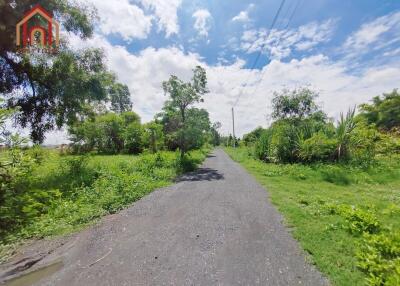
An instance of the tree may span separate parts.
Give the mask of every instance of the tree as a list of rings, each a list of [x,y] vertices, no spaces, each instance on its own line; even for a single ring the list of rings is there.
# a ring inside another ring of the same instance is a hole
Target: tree
[[[273,109],[272,116],[275,120],[286,119],[297,119],[301,120],[320,110],[314,100],[318,97],[318,93],[307,88],[301,87],[303,88],[294,89],[292,90],[284,89],[280,92],[274,92],[274,97],[272,101]]]
[[[186,120],[187,111],[190,106],[197,102],[203,101],[202,96],[208,92],[207,85],[207,79],[205,70],[202,67],[198,66],[193,70],[193,76],[191,82],[184,82],[174,75],[172,75],[168,81],[163,82],[163,88],[164,92],[170,94],[170,100],[168,103],[170,109],[176,109],[179,111],[180,121],[178,138],[179,136],[179,148],[181,152],[181,158],[183,158],[186,151],[186,135],[187,131]]]
[[[120,83],[116,83],[111,87],[110,92],[111,106],[111,110],[117,113],[121,113],[126,111],[130,111],[132,108],[132,104],[130,100],[130,94],[129,90],[127,86]]]
[[[38,53],[19,53],[15,44],[15,24],[22,19],[24,13],[37,4],[42,5],[46,10],[51,11],[66,31],[75,33],[84,38],[91,37],[93,30],[93,21],[95,14],[92,10],[80,3],[63,0],[37,1],[15,0],[17,1],[0,1],[0,59],[0,92],[6,96],[6,107],[19,109],[16,120],[21,126],[31,128],[31,139],[36,143],[43,142],[46,132],[55,128],[60,128],[65,124],[71,125],[80,117],[85,116],[92,105],[108,102],[113,98],[115,107],[129,97],[124,88],[118,88],[119,93],[114,92],[116,80],[115,76],[108,71],[103,61],[104,56],[102,52],[95,49],[89,50],[73,51],[68,48],[66,42],[62,39],[58,54],[53,55]],[[122,107],[126,106],[125,102]]]
[[[390,130],[397,127],[400,127],[400,94],[396,88],[390,93],[384,93],[382,97],[378,96],[374,97],[371,104],[364,104],[360,105],[360,109],[361,113],[360,116],[365,118],[369,124],[375,124],[379,128],[386,130]]]
[[[143,129],[140,123],[140,118],[135,112],[125,112],[120,114],[109,112],[107,113],[88,118],[75,124],[69,128],[70,139],[73,143],[74,148],[78,152],[86,152],[96,150],[101,153],[114,154],[125,152],[132,154],[140,153],[142,149],[142,137]]]
[[[250,132],[250,133],[243,135],[243,140],[246,146],[250,145],[256,142],[266,130],[267,129],[265,129],[261,127],[257,127],[257,128]]]
[[[143,145],[148,148],[154,153],[158,152],[157,151],[163,147],[163,125],[156,121],[152,121],[145,124],[144,123],[143,129],[143,133],[142,137]]]
[[[211,129],[211,142],[213,146],[219,146],[221,143],[221,136],[218,130],[220,129],[222,125],[221,124],[220,122],[216,122],[212,124]]]

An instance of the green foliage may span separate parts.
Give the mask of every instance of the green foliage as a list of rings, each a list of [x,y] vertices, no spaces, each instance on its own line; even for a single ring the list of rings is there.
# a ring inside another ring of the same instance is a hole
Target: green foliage
[[[163,82],[163,86],[164,92],[169,94],[171,100],[166,102],[164,109],[168,118],[172,120],[172,129],[174,133],[170,135],[170,137],[177,140],[177,144],[181,152],[181,157],[183,158],[186,151],[191,146],[187,146],[189,141],[198,127],[192,124],[197,122],[197,116],[201,121],[204,120],[204,112],[195,108],[189,109],[190,106],[197,102],[203,101],[202,96],[209,92],[207,88],[207,79],[205,69],[197,65],[193,72],[193,79],[189,82],[184,82],[172,74],[168,81]],[[190,118],[190,113],[192,113],[192,119],[194,119],[191,124],[187,122]],[[164,122],[169,120],[162,119]],[[208,113],[204,110],[207,115],[208,120]],[[210,125],[208,121],[208,129]]]
[[[272,101],[272,105],[273,109],[272,116],[275,119],[302,119],[307,117],[318,111],[318,107],[315,103],[315,99],[318,97],[318,93],[308,88],[299,88],[292,90],[284,89],[279,93],[274,91],[274,97]]]
[[[300,147],[299,156],[303,162],[307,162],[328,161],[332,160],[332,157],[335,151],[337,146],[337,141],[333,138],[329,138],[325,133],[319,132],[314,134],[309,138],[305,140],[300,142]]]
[[[347,112],[346,117],[342,112],[340,115],[340,119],[338,123],[336,130],[336,137],[338,144],[336,152],[336,156],[338,160],[348,159],[350,155],[350,140],[352,131],[356,128],[356,123],[354,119],[355,113],[355,108]]]
[[[335,166],[329,165],[321,169],[321,175],[324,181],[338,185],[347,186],[345,185],[349,185],[353,182],[350,176],[347,171],[339,166]]]
[[[115,76],[106,67],[103,53],[98,49],[73,50],[68,48],[67,39],[62,38],[58,53],[52,54],[35,52],[27,53],[20,53],[16,50],[15,41],[15,25],[34,5],[38,4],[37,1],[18,1],[0,1],[0,43],[0,92],[7,99],[6,106],[10,108],[18,108],[19,112],[15,116],[16,122],[23,127],[29,127],[31,131],[30,137],[34,143],[42,143],[48,131],[75,123],[79,117],[86,116],[88,111],[94,109],[96,105],[102,105],[110,101],[113,109],[126,110],[130,104],[129,91],[126,86],[117,83]],[[46,9],[57,16],[58,20],[66,31],[75,33],[83,38],[90,37],[93,31],[93,21],[96,13],[86,5],[77,2],[60,0],[58,1],[41,1],[40,4]]]
[[[76,152],[86,152],[94,150],[98,151],[99,153],[114,154],[125,152],[131,154],[135,154],[140,153],[143,147],[142,140],[143,129],[141,125],[139,116],[135,113],[131,111],[119,114],[113,113],[107,113],[94,116],[80,122],[69,128],[69,132],[73,143],[73,147]]]
[[[390,93],[384,93],[382,97],[378,96],[373,98],[372,104],[363,104],[359,107],[361,112],[360,117],[366,118],[367,122],[370,124],[374,124],[378,127],[383,129],[388,130],[398,127],[400,127],[400,94],[396,88]]]
[[[400,285],[400,231],[393,231],[393,232],[377,234],[365,234],[356,254],[359,260],[358,265],[368,276],[366,279],[368,284],[372,286],[379,286],[384,285],[393,286]]]
[[[210,129],[211,134],[211,138],[210,143],[214,146],[219,146],[221,143],[221,136],[218,130],[220,129],[222,125],[221,124],[220,122],[216,122],[214,123],[213,123]]]
[[[142,139],[143,145],[154,153],[155,153],[159,150],[162,150],[164,147],[164,141],[163,126],[159,123],[157,121],[153,121],[143,125],[143,130]]]
[[[353,234],[360,234],[367,233],[371,234],[379,232],[380,228],[380,224],[378,220],[374,211],[370,210],[365,210],[358,208],[354,206],[346,205],[330,205],[330,210],[332,214],[336,214],[344,217],[347,223],[347,227],[349,231]]]
[[[104,156],[82,156],[70,155],[61,157],[53,151],[47,151],[40,165],[19,149],[12,149],[7,157],[14,156],[13,165],[8,170],[9,181],[2,180],[0,196],[0,243],[4,246],[21,239],[44,236],[68,232],[101,216],[118,211],[147,194],[156,188],[164,186],[172,182],[175,177],[185,171],[192,170],[203,161],[209,150],[205,149],[188,153],[182,162],[180,155],[173,152],[158,152],[154,154],[144,154],[137,156],[122,155]]]
[[[270,155],[271,154],[270,150],[271,142],[270,142],[272,137],[271,132],[272,134],[272,129],[268,129],[260,134],[259,138],[256,142],[254,148],[254,153],[256,157],[257,158],[264,161],[269,161]]]
[[[274,118],[278,119],[265,131],[259,128],[244,136],[245,143],[256,140],[254,155],[259,159],[270,162],[290,163],[299,162],[307,163],[320,162],[350,162],[356,165],[361,165],[366,168],[375,162],[375,154],[391,152],[398,149],[398,141],[392,135],[386,136],[377,132],[373,126],[368,125],[365,121],[355,117],[355,108],[348,111],[346,115],[341,115],[336,127],[327,118],[326,114],[319,110],[314,102],[318,94],[307,89],[290,91],[286,90],[280,94],[276,94],[274,100]],[[335,177],[330,176],[333,181],[337,181]]]
[[[250,132],[250,133],[243,135],[243,141],[245,145],[246,146],[250,146],[256,143],[258,139],[262,136],[265,129],[261,127],[257,127],[257,128]]]

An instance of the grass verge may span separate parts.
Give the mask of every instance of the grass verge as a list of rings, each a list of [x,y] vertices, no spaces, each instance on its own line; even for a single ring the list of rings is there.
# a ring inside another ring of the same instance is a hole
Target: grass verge
[[[356,168],[351,166],[319,164],[313,165],[265,163],[253,158],[250,149],[242,147],[234,149],[226,147],[225,151],[236,161],[243,165],[268,191],[272,202],[285,217],[289,227],[293,228],[293,235],[300,243],[303,249],[310,254],[313,262],[320,270],[328,276],[333,285],[400,285],[400,156],[379,159],[375,166],[366,169]]]

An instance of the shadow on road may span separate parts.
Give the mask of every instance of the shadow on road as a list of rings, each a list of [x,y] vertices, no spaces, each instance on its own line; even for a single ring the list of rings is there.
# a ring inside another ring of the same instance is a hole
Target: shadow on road
[[[209,168],[199,168],[199,169],[193,172],[188,173],[181,176],[177,179],[177,182],[188,181],[204,181],[223,180],[224,176],[217,171],[217,170]]]

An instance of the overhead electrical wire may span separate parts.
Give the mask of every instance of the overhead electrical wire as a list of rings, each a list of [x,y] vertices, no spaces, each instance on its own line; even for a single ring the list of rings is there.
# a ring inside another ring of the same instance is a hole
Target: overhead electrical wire
[[[265,38],[265,42],[261,45],[259,52],[258,52],[255,60],[250,70],[254,69],[258,62],[260,58],[265,46],[266,46],[267,42],[272,30],[276,23],[280,13],[286,1],[287,0],[282,0],[280,5],[274,17],[270,27]],[[233,106],[234,107],[236,106],[240,98],[242,93],[239,93],[239,94]],[[249,78],[245,81],[245,86],[247,85],[246,82],[248,82]]]
[[[299,6],[302,1],[303,0],[297,0],[296,6],[294,8],[291,15],[290,16],[287,23],[283,29],[284,30],[286,30],[290,24]],[[263,69],[260,79],[256,85],[256,86],[252,94],[255,94],[257,91],[263,79],[265,73],[265,69]],[[276,47],[279,41],[279,38],[277,42],[274,46]]]

